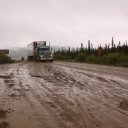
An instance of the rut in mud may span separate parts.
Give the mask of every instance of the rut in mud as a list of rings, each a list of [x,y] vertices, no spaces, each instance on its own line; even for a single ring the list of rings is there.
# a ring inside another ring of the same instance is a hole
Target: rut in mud
[[[27,62],[18,63],[5,65],[0,65],[0,128],[128,128],[128,68],[123,68],[107,66],[83,64],[77,63],[61,62],[45,63]]]

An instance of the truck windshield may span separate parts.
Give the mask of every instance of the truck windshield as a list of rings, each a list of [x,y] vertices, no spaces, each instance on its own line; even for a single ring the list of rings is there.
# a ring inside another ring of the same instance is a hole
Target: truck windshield
[[[49,51],[49,48],[38,48],[38,50],[39,54],[43,54],[45,51]]]

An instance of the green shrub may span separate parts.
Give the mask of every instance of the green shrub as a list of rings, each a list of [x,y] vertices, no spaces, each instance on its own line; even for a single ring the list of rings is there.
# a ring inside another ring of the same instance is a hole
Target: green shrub
[[[54,55],[54,59],[57,60],[71,60],[71,57],[67,55]]]
[[[105,56],[104,57],[104,63],[114,65],[118,62],[120,55],[119,53],[111,53]]]
[[[125,63],[128,63],[128,56],[125,55],[121,53],[111,53],[109,54],[104,56],[104,62],[105,64],[116,65],[121,65],[121,62],[124,66]]]
[[[128,55],[126,55],[122,53],[111,53],[103,56],[99,56],[91,55],[87,56],[85,53],[81,52],[79,54],[74,56],[70,55],[56,55],[54,56],[55,60],[66,60],[70,61],[68,60],[72,61],[85,62],[90,63],[101,64],[114,65],[128,67]]]
[[[82,62],[86,62],[87,57],[85,53],[81,52],[76,56],[76,60]]]
[[[2,54],[0,54],[0,64],[8,63],[12,62],[11,58],[9,56]]]
[[[89,55],[87,58],[87,62],[92,63],[98,63],[98,58],[97,57],[93,55]]]

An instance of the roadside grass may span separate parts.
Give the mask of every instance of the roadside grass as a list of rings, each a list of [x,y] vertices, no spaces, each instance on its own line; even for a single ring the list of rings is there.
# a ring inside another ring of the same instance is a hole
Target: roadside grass
[[[54,60],[71,60],[72,58],[70,56],[66,55],[55,55],[54,58]]]
[[[91,63],[98,64],[113,65],[117,66],[128,67],[128,55],[126,55],[122,53],[110,53],[106,55],[100,56],[91,55],[87,55],[84,53],[80,52],[79,54],[74,57],[73,57],[69,55],[54,55],[54,59],[56,60],[65,61],[69,61],[82,62]]]
[[[12,60],[9,56],[2,54],[0,54],[0,64],[11,63],[12,61]]]

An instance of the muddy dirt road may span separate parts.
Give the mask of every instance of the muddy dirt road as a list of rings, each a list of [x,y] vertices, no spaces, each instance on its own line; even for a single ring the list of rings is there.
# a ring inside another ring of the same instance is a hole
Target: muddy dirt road
[[[0,65],[0,128],[128,128],[128,69],[108,66],[103,66],[84,64],[64,62],[43,63],[29,62],[20,63]]]

